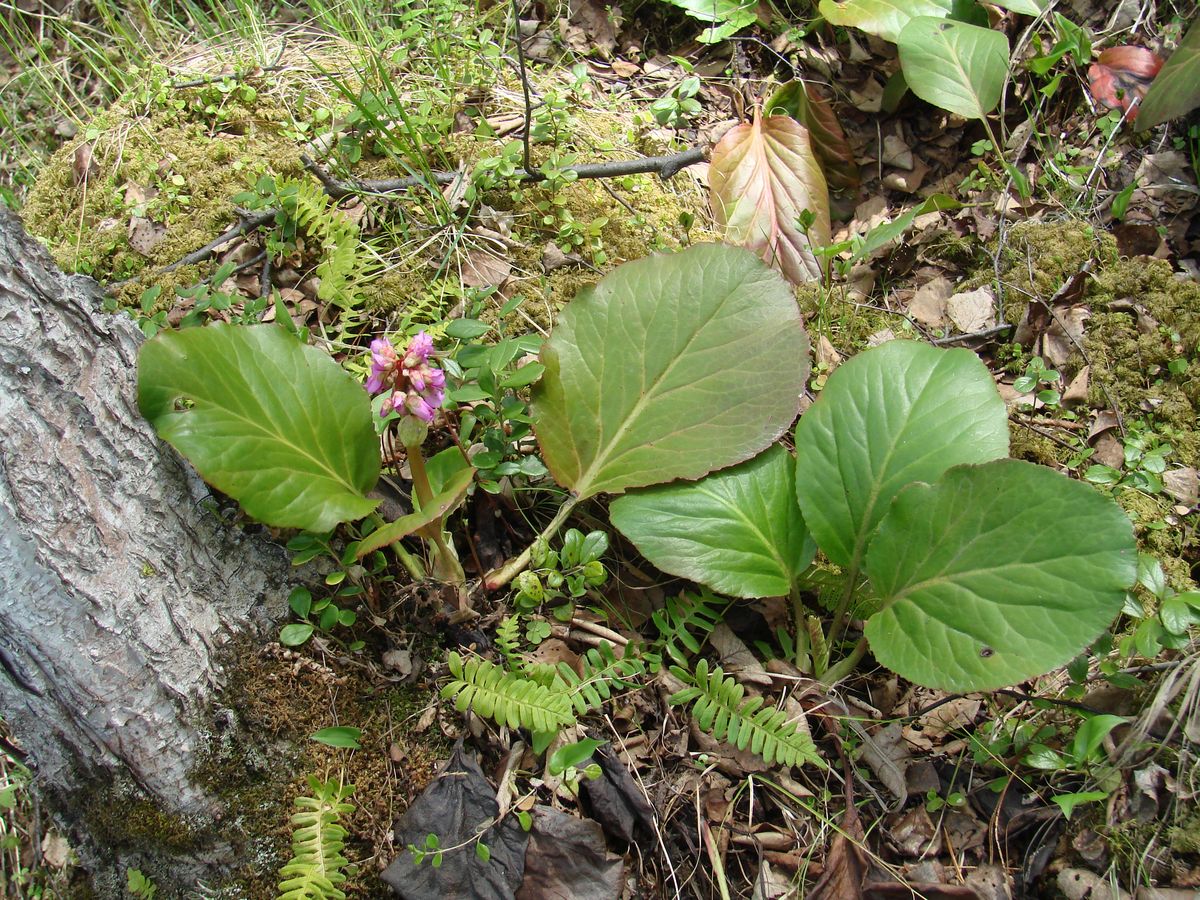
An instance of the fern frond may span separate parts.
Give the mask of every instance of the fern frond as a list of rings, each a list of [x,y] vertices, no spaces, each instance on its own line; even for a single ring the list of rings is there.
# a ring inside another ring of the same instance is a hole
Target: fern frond
[[[598,646],[587,651],[582,658],[582,676],[565,663],[560,662],[557,667],[557,685],[569,698],[577,715],[584,715],[589,711],[600,706],[611,697],[614,689],[624,689],[632,686],[630,680],[644,674],[646,670],[646,663],[636,655],[635,648],[629,646],[621,659],[616,658],[612,645],[603,640]]]
[[[699,595],[686,593],[667,599],[664,608],[653,613],[652,619],[660,635],[658,640],[665,648],[671,657],[679,663],[685,663],[686,658],[679,645],[694,654],[699,653],[702,645],[712,631],[722,620],[730,601],[716,596],[704,587]]]
[[[706,660],[700,658],[693,673],[679,666],[671,666],[671,673],[689,685],[672,696],[669,702],[673,705],[692,704],[693,719],[702,730],[719,740],[724,740],[741,750],[749,749],[770,764],[800,765],[806,763],[824,766],[809,735],[790,723],[785,711],[763,706],[763,697],[744,698],[744,687],[718,667],[710,671]]]
[[[517,616],[507,616],[496,627],[495,645],[510,666],[517,666],[520,662],[520,622]]]
[[[281,878],[277,900],[345,900],[345,894],[337,886],[347,879],[341,870],[349,863],[342,853],[347,832],[338,822],[340,816],[353,810],[354,806],[343,801],[354,789],[354,785],[343,785],[335,780],[322,781],[309,777],[312,796],[297,797],[294,802],[299,811],[292,816],[293,834],[293,857],[279,872]]]
[[[455,651],[448,654],[448,666],[454,678],[440,693],[444,699],[454,698],[456,710],[464,711],[472,707],[475,712],[511,728],[523,727],[536,732],[556,731],[575,722],[567,696],[519,673],[508,672],[488,661],[473,656],[464,661]]]

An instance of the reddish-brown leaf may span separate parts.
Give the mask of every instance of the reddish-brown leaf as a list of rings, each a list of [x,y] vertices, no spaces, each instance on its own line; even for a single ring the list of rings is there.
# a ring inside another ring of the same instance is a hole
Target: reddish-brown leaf
[[[1099,56],[1097,62],[1090,66],[1088,73],[1090,90],[1096,100],[1109,108],[1120,108],[1128,111],[1128,119],[1135,120],[1139,110],[1133,105],[1139,102],[1163,65],[1163,60],[1151,51],[1141,47],[1126,45],[1106,49]]]
[[[824,872],[807,896],[812,900],[863,900],[863,887],[867,874],[867,857],[864,849],[865,835],[855,807],[851,805],[844,812],[840,829],[833,838],[826,858]]]
[[[764,107],[767,114],[782,110],[808,128],[814,151],[822,165],[829,188],[832,192],[856,191],[861,181],[858,166],[851,148],[829,101],[822,96],[814,85],[798,81],[793,81],[781,86],[770,98]]]
[[[797,284],[821,279],[824,268],[813,249],[830,243],[830,209],[828,188],[807,129],[795,120],[782,114],[763,118],[757,111],[753,122],[735,127],[722,138],[712,153],[710,169],[710,190],[714,214],[727,242],[749,248]],[[802,228],[797,220],[806,210],[813,218],[807,229]]]

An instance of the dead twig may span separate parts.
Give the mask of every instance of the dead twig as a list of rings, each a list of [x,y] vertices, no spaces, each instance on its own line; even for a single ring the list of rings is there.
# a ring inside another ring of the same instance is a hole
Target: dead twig
[[[577,179],[613,178],[636,174],[656,174],[665,179],[672,177],[684,168],[705,161],[705,150],[697,147],[676,154],[571,166],[562,171],[573,172]],[[410,176],[393,179],[365,180],[341,180],[334,177],[307,156],[302,156],[303,165],[321,182],[330,198],[339,199],[355,194],[377,195],[394,193],[420,186],[428,186],[431,179],[434,184],[445,185],[453,183],[462,174],[457,172],[433,172],[428,175]],[[545,180],[544,174],[535,170],[524,169],[516,174],[516,180],[525,183]]]

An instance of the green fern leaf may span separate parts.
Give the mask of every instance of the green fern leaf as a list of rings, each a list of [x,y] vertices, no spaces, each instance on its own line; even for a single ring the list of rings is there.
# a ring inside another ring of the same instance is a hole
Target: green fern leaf
[[[456,709],[463,712],[472,707],[476,713],[514,729],[520,727],[536,732],[556,731],[575,722],[570,701],[565,694],[547,687],[519,673],[508,672],[488,661],[473,656],[464,661],[455,651],[448,654],[448,666],[454,678],[441,692],[443,699],[454,699]]]
[[[705,587],[699,595],[684,593],[677,597],[668,598],[663,609],[653,612],[652,620],[660,634],[658,641],[676,662],[682,664],[686,662],[685,649],[692,654],[699,653],[704,642],[712,631],[723,619],[724,613],[730,604],[728,600],[716,596]]]
[[[692,718],[702,730],[719,740],[724,740],[741,750],[749,749],[769,764],[798,765],[809,763],[824,767],[810,736],[789,722],[786,713],[773,707],[764,707],[763,697],[745,698],[744,687],[718,667],[710,670],[706,660],[700,658],[693,672],[679,666],[671,666],[672,674],[687,685],[670,698],[671,705],[691,705]]]
[[[290,818],[293,828],[293,858],[279,870],[280,879],[277,900],[345,900],[345,893],[337,887],[347,879],[341,870],[349,864],[342,852],[347,831],[337,822],[342,815],[353,810],[354,806],[343,801],[354,789],[354,785],[343,785],[334,780],[324,781],[309,777],[309,784],[313,795],[297,797],[293,803],[299,811]]]

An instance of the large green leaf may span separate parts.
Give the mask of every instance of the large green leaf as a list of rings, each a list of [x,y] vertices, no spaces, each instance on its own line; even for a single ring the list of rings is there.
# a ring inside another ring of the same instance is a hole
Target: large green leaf
[[[1183,115],[1200,105],[1200,18],[1196,18],[1183,39],[1159,72],[1140,104],[1136,122],[1138,129],[1145,129]]]
[[[547,370],[533,392],[534,427],[546,462],[557,481],[582,497],[682,479],[694,479],[751,457],[770,445],[793,421],[809,369],[809,343],[792,293],[780,276],[744,249],[707,244],[624,264],[568,304],[540,355]]]
[[[971,352],[963,349],[946,350],[915,342],[893,341],[849,359],[834,371],[816,402],[803,415],[796,429],[797,468],[796,493],[804,518],[818,545],[834,563],[859,570],[869,538],[896,494],[912,481],[933,481],[947,469],[960,463],[983,462],[1008,455],[1008,431],[1005,407],[984,364]]]
[[[914,682],[951,691],[989,690],[1018,682],[1063,665],[1087,646],[1113,620],[1136,576],[1136,549],[1131,523],[1118,506],[1093,488],[1035,464],[1014,460],[998,460],[983,465],[954,467],[933,485],[917,484],[898,494],[866,554],[866,572],[885,606],[867,622],[866,635],[879,662]]]
[[[138,407],[162,437],[188,458],[205,480],[241,503],[248,515],[273,526],[299,528],[315,532],[330,531],[337,523],[366,516],[379,502],[365,497],[379,476],[379,452],[367,392],[325,353],[300,343],[276,324],[246,327],[218,325],[160,334],[142,347],[139,358]]]
[[[922,16],[945,18],[953,12],[954,0],[840,0],[820,0],[819,12],[830,24],[858,28],[892,42],[897,42],[901,31],[913,17]]]
[[[897,41],[903,75],[912,91],[923,100],[964,117],[982,119],[998,105],[1009,63],[1008,39],[1001,32],[975,25],[927,16],[917,16],[904,26]]]
[[[696,482],[675,483],[634,492],[615,500],[610,507],[611,522],[632,541],[645,558],[665,572],[701,583],[720,593],[747,598],[787,595],[796,576],[807,567],[815,552],[794,498],[794,460],[782,446],[775,445],[754,459],[710,475]]]
[[[752,123],[744,123],[727,132],[712,152],[709,174],[710,191],[714,216],[727,242],[747,247],[781,271],[794,284],[822,279],[824,267],[814,250],[830,243],[830,200],[826,181],[807,129],[789,116],[774,115],[764,118],[757,112]],[[799,217],[807,212],[812,218],[806,228],[799,225]]]

